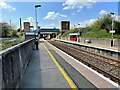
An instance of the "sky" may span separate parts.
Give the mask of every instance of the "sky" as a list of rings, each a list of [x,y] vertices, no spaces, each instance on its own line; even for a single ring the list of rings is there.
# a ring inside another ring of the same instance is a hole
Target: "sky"
[[[41,28],[49,27],[54,28],[52,27],[60,28],[60,21],[63,20],[69,20],[71,24],[71,28],[72,27],[75,25],[77,27],[89,26],[90,25],[96,21],[98,17],[100,17],[105,14],[107,14],[111,12],[114,12],[115,14],[115,19],[117,20],[119,15],[118,7],[118,2],[98,2],[95,0],[83,0],[86,2],[82,2],[79,0],[78,1],[77,3],[76,0],[65,0],[62,2],[26,2],[3,2],[5,1],[0,2],[0,21],[4,21],[5,22],[10,23],[10,19],[12,24],[12,25],[17,26],[15,27],[19,28],[19,21],[20,17],[22,19],[22,23],[26,21],[28,21],[32,24],[31,25],[35,26],[35,5],[41,5],[41,7],[39,8],[37,8],[37,12],[38,26],[41,26]],[[87,2],[90,1],[92,2]],[[79,22],[79,26],[78,24]]]

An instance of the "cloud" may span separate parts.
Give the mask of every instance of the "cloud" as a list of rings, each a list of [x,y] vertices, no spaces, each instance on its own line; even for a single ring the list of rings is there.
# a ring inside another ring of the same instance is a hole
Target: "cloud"
[[[54,24],[50,24],[50,26],[54,26]]]
[[[92,7],[92,5],[98,0],[83,0],[85,1],[77,0],[66,0],[63,4],[64,7],[63,10],[73,9],[77,9],[77,13],[78,12],[85,7],[88,8]]]
[[[54,27],[56,25],[54,24],[51,24],[47,26],[51,27]]]
[[[89,19],[91,20],[87,20],[83,22],[79,22],[80,25],[76,27],[84,27],[89,26],[93,24],[95,24],[93,23],[99,19]],[[119,21],[120,23],[120,16],[114,16],[114,20],[117,21]],[[105,12],[104,14],[106,14]]]
[[[110,14],[110,12],[105,10],[102,10],[98,13],[101,15],[103,15]],[[112,17],[113,17],[115,21],[119,21],[120,23],[120,16],[113,15]]]
[[[2,15],[2,10],[0,10],[0,22],[4,21],[3,20]]]
[[[46,14],[48,15],[43,18],[46,19],[57,19],[59,17],[65,17],[66,19],[67,15],[60,14],[58,11],[58,13],[54,12],[49,12]]]
[[[80,27],[84,27],[89,26],[93,24],[94,24],[94,22],[98,19],[89,19],[91,20],[87,20],[83,22],[79,22],[80,26]]]
[[[30,22],[35,22],[35,19],[33,17],[29,17],[26,19]]]
[[[34,18],[30,16],[31,17],[27,17],[26,20],[22,21],[24,22],[28,22],[32,23],[36,21],[35,20]]]
[[[72,13],[73,17],[75,14],[76,13]]]
[[[115,16],[114,19],[115,17],[115,21],[119,21],[120,23],[120,16]]]
[[[102,15],[109,14],[111,12],[105,11],[107,10],[102,10],[98,13]]]
[[[17,10],[15,8],[11,6],[4,2],[0,2],[0,9],[9,10],[7,11]]]

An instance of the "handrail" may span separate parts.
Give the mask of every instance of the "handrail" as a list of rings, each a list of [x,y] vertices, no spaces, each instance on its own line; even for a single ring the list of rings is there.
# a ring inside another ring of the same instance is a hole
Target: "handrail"
[[[8,48],[4,50],[0,51],[0,56],[5,53],[15,49],[16,48],[17,48],[25,44],[26,43],[30,42],[31,41],[35,39],[33,38],[31,39],[18,44]]]

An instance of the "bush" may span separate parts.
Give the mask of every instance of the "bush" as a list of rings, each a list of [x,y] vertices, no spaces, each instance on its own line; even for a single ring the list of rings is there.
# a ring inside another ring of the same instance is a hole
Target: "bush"
[[[13,41],[7,41],[2,43],[2,50],[6,49],[7,48],[11,47],[20,43],[24,41],[25,40],[17,40]]]
[[[69,35],[69,33],[74,33],[81,32],[82,35],[80,36],[83,38],[111,38],[112,36],[109,32],[112,28],[112,18],[110,14],[106,14],[108,15],[103,15],[102,17],[98,18],[99,19],[95,21],[94,24],[93,24],[90,26],[82,28],[69,30],[64,33],[63,33],[62,37],[68,37]],[[120,22],[116,21],[114,21],[114,27],[115,31],[114,38],[120,38]]]

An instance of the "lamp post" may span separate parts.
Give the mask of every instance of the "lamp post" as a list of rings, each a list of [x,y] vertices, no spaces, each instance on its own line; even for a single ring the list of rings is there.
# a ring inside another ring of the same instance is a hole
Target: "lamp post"
[[[114,17],[112,17],[112,30],[109,32],[112,33],[112,36],[111,47],[114,46],[113,41],[113,35],[115,33],[114,28]],[[114,16],[114,13],[113,12],[109,13],[113,16]]]
[[[80,28],[80,24],[78,22],[78,28]]]
[[[38,25],[37,18],[37,8],[42,6],[40,5],[35,5],[35,11],[36,23],[36,30],[37,28],[37,23]]]
[[[37,8],[42,6],[41,5],[35,5],[35,17],[36,17],[36,31],[38,28],[37,24],[39,23],[37,22]],[[38,50],[38,39],[36,38],[36,32],[34,34],[35,35],[35,45],[36,45],[36,50]],[[38,33],[38,32],[37,33]],[[38,34],[37,34],[38,35]]]
[[[113,39],[114,27],[114,19],[112,17],[112,39]],[[109,14],[114,15],[114,13],[112,12]]]
[[[74,28],[75,30],[75,26],[74,24]]]

